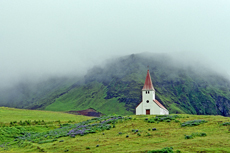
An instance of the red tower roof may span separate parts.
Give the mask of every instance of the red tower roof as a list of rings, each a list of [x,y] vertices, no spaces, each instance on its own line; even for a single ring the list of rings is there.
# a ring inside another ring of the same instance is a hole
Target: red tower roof
[[[145,83],[142,90],[154,90],[153,83],[152,85],[151,77],[148,69],[146,78]]]

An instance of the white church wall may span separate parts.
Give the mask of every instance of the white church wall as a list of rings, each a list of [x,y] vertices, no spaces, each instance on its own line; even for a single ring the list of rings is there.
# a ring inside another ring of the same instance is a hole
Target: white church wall
[[[169,115],[169,112],[167,110],[160,108],[160,115]]]
[[[150,109],[150,115],[153,115],[160,114],[160,108],[152,99],[148,104],[145,100],[145,103],[143,100],[142,104],[143,102],[143,110],[142,111],[145,116],[146,114],[146,109]]]
[[[143,111],[143,102],[139,104],[137,108],[136,106],[136,115],[142,115],[143,113],[142,109]]]

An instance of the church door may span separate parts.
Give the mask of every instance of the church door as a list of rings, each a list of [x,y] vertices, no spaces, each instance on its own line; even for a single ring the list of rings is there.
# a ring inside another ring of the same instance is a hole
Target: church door
[[[150,109],[146,109],[146,115],[150,115]]]

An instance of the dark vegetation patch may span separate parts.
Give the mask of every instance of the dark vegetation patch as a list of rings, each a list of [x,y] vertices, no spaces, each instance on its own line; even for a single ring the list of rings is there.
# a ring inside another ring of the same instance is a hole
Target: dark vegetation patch
[[[39,125],[43,125],[50,124],[54,122],[60,122],[58,121],[46,122],[43,120],[36,120],[32,121],[30,120],[26,120],[24,121],[20,120],[19,122],[15,121],[11,121],[10,123],[0,123],[0,127],[6,127],[10,126],[8,127],[17,126],[24,126]]]
[[[194,126],[198,126],[198,125],[208,122],[204,120],[190,120],[192,121],[188,121],[181,123],[182,128],[183,127],[187,126],[191,127]]]
[[[226,126],[230,125],[230,122],[226,122],[221,125]]]
[[[166,147],[164,148],[159,150],[155,150],[147,151],[147,153],[174,153],[173,148],[174,147]],[[177,149],[176,153],[180,153],[179,149],[178,151]]]
[[[93,118],[89,120],[85,121],[75,124],[65,124],[64,126],[60,124],[60,128],[59,128],[45,132],[33,132],[27,129],[30,127],[17,126],[13,127],[2,127],[0,131],[0,142],[12,142],[20,144],[26,142],[39,143],[39,144],[52,142],[57,141],[58,138],[65,137],[69,137],[67,136],[74,138],[79,135],[79,136],[83,136],[87,134],[94,133],[106,130],[110,130],[112,127],[112,125],[114,125],[120,120],[128,120],[132,119],[130,117],[114,116],[105,116],[103,117]],[[5,145],[0,143],[1,147]],[[64,141],[59,141],[62,142]]]
[[[146,121],[149,123],[157,123],[165,121],[166,122],[171,122],[172,120],[176,120],[176,118],[180,118],[180,116],[178,115],[157,115],[156,117],[148,119],[149,118],[145,118],[145,122]]]
[[[101,112],[98,112],[94,109],[91,108],[89,109],[77,111],[68,111],[67,113],[78,115],[91,116],[95,117],[99,117],[103,115]]]
[[[199,137],[203,137],[207,136],[207,134],[202,132],[202,133],[195,132],[197,133],[193,133],[190,135],[185,135],[185,139],[193,139],[193,138],[198,136]]]

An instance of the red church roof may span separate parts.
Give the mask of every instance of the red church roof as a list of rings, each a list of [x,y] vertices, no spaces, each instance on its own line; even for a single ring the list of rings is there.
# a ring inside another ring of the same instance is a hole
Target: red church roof
[[[153,83],[152,85],[151,77],[148,69],[147,73],[145,83],[142,90],[154,90]]]
[[[167,110],[160,102],[155,99],[156,100],[153,100],[158,106],[162,108]]]

